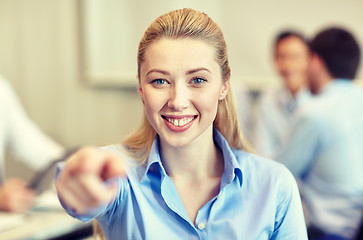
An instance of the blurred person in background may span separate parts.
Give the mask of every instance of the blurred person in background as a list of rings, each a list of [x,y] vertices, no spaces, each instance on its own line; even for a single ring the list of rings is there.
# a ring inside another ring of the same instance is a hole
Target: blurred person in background
[[[276,88],[270,89],[262,93],[257,104],[254,116],[255,122],[252,133],[252,142],[256,152],[264,156],[273,157],[281,146],[284,138],[289,128],[293,114],[299,105],[307,101],[310,97],[310,93],[306,87],[307,81],[307,72],[309,61],[309,49],[307,41],[300,33],[292,31],[284,31],[277,35],[274,45],[274,58],[275,66],[282,80],[283,84]]]
[[[21,212],[28,210],[34,200],[35,194],[34,190],[27,187],[27,183],[22,179],[16,178],[5,179],[5,155],[8,152],[18,160],[23,162],[36,171],[40,170],[48,165],[52,161],[63,155],[64,149],[57,143],[44,134],[29,118],[21,105],[19,100],[7,80],[0,76],[0,112],[1,116],[0,121],[0,211]]]
[[[298,110],[295,122],[281,152],[276,158],[288,167],[298,180],[304,207],[308,227],[309,239],[328,239],[333,236],[337,239],[354,239],[357,233],[362,216],[363,206],[363,144],[363,91],[352,81],[355,77],[360,61],[360,49],[356,40],[351,33],[341,28],[329,28],[319,33],[310,43],[310,49],[312,53],[310,61],[308,82],[311,92],[315,95],[310,102]]]

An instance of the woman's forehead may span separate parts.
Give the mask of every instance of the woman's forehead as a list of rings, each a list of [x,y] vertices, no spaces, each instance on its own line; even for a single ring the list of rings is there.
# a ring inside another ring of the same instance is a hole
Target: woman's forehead
[[[210,68],[214,69],[219,66],[215,59],[215,55],[214,48],[209,44],[204,41],[196,39],[188,38],[184,38],[172,39],[164,38],[154,42],[146,49],[145,53],[145,57],[141,67],[143,69],[156,68],[168,68],[172,67],[197,68],[201,67]]]
[[[162,38],[152,42],[146,49],[145,53],[152,52],[154,51],[163,53],[168,52],[178,52],[178,50],[182,50],[182,52],[199,52],[208,53],[208,55],[214,55],[214,49],[212,45],[207,42],[203,40],[192,38]]]

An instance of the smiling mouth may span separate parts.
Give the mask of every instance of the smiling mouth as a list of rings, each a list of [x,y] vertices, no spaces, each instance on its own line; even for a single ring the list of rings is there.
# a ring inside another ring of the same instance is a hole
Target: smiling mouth
[[[196,118],[197,118],[197,115],[193,116],[185,117],[179,118],[181,117],[175,118],[169,117],[162,115],[162,118],[166,120],[173,125],[177,127],[182,127],[186,125],[192,121]]]

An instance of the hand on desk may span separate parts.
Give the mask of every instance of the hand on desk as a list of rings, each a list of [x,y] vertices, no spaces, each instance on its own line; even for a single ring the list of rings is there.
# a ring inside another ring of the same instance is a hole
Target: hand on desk
[[[85,213],[86,209],[91,209],[111,200],[115,197],[116,189],[116,185],[107,186],[103,183],[108,179],[116,177],[126,177],[127,166],[122,159],[111,153],[90,147],[85,147],[75,153],[66,159],[66,163],[56,182],[56,186],[58,194],[63,203],[79,214]]]
[[[0,186],[0,210],[4,211],[17,212],[22,213],[20,212],[25,212],[29,209],[33,202],[35,196],[35,192],[27,187],[27,184],[23,180],[14,178],[13,179],[9,179],[4,182],[2,186]]]

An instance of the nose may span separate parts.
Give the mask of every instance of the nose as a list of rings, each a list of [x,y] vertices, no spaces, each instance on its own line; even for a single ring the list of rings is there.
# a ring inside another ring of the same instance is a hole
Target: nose
[[[168,107],[178,111],[182,110],[188,107],[189,105],[189,95],[187,86],[185,86],[182,84],[175,84],[170,90],[169,100],[168,103]]]

